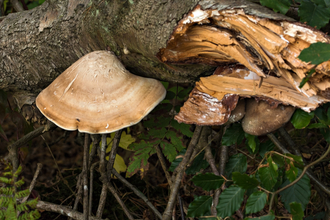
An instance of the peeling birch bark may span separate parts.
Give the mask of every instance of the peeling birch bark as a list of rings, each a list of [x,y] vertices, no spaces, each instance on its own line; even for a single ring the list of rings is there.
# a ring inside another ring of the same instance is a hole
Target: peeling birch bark
[[[258,100],[263,100],[270,104],[269,108],[277,108],[278,104],[290,105],[304,110],[308,112],[316,108],[321,104],[330,101],[330,60],[317,66],[302,61],[298,58],[302,50],[308,47],[313,43],[320,42],[330,43],[330,38],[322,32],[304,24],[290,20],[284,17],[267,16],[258,10],[250,9],[247,2],[245,6],[238,4],[244,1],[232,1],[222,0],[220,4],[213,4],[202,1],[180,21],[170,37],[166,47],[161,49],[157,56],[162,62],[170,64],[191,64],[198,63],[219,66],[214,75],[207,77],[202,77],[191,94],[188,100],[176,118],[180,122],[202,124],[215,124],[224,123],[229,117],[231,110],[224,106],[216,111],[226,114],[220,119],[209,119],[204,115],[214,114],[213,110],[208,110],[205,106],[211,106],[212,97],[217,98],[212,104],[222,103],[228,95],[237,95],[241,97],[253,97]],[[300,89],[300,84],[307,75],[311,69],[315,69],[315,73],[311,76],[309,81]]]

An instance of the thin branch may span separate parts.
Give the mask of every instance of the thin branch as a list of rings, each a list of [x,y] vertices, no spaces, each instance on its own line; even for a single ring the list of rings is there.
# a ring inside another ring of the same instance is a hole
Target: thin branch
[[[326,152],[319,158],[306,166],[304,168],[302,172],[299,177],[294,180],[294,181],[280,189],[273,193],[271,199],[269,207],[269,211],[271,211],[273,202],[276,195],[286,189],[297,183],[304,175],[307,171],[308,168],[318,163],[330,153],[330,148],[328,143],[328,148]]]
[[[19,139],[15,142],[7,147],[9,153],[7,156],[11,161],[13,166],[13,170],[14,172],[17,170],[18,166],[18,160],[17,149],[22,146],[26,144],[33,139],[48,131],[57,127],[56,125],[50,122],[49,122],[44,126],[42,126],[27,134],[23,137]]]
[[[116,156],[117,149],[119,145],[120,140],[123,129],[119,130],[115,133],[115,137],[114,138],[112,147],[110,152],[109,159],[107,165],[107,175],[109,179],[110,182],[111,178],[111,174],[115,160]]]
[[[160,148],[159,145],[155,145],[156,150],[158,158],[161,164],[163,170],[165,174],[167,180],[170,187],[172,186],[172,180],[167,168],[166,163],[166,161]]]
[[[153,206],[146,196],[133,185],[130,183],[124,178],[114,169],[113,168],[112,172],[124,185],[130,189],[139,197],[144,201],[155,214],[159,218],[161,219],[162,217],[161,213]]]
[[[89,211],[88,204],[89,206],[88,197],[88,163],[89,157],[88,159],[89,153],[89,134],[85,133],[84,147],[83,154],[83,168],[82,172],[83,178],[83,188],[84,192],[83,203],[83,208],[84,220],[88,220]]]
[[[24,9],[22,5],[17,1],[19,0],[11,0],[12,5],[16,12],[20,12],[24,11]]]
[[[82,174],[79,174],[76,186],[77,191],[76,196],[76,197],[74,204],[73,209],[75,212],[78,208],[78,205],[82,197]]]
[[[93,142],[91,151],[89,156],[88,169],[89,171],[90,169],[90,167],[92,163],[94,157],[96,153],[97,148],[99,148],[100,139],[100,135],[96,134],[92,135],[91,134],[91,138]]]
[[[101,151],[99,156],[100,158],[100,164],[99,171],[100,173],[104,173],[106,172],[105,165],[105,157],[107,141],[107,136],[106,134],[102,134],[102,140]],[[98,207],[96,215],[98,217],[102,217],[103,211],[104,209],[107,196],[107,188],[106,184],[103,183],[102,189],[101,193]]]
[[[179,188],[181,180],[183,176],[186,166],[187,165],[189,161],[194,148],[196,145],[198,141],[201,131],[202,130],[200,126],[196,126],[194,133],[183,159],[176,169],[175,172],[176,170],[177,175],[176,175],[172,185],[169,200],[165,211],[164,211],[162,220],[169,220],[171,219],[171,215]]]
[[[315,184],[327,194],[330,195],[330,189],[327,187],[322,183],[321,183],[311,170],[307,170],[306,174],[308,175],[308,176],[313,182]],[[282,151],[282,153],[290,153],[279,141],[275,136],[275,135],[271,133],[267,135],[272,141],[275,145],[276,147]]]
[[[83,220],[84,217],[83,214],[77,211],[75,211],[71,209],[66,206],[59,205],[43,201],[38,201],[37,205],[36,206],[37,209],[48,211],[58,213],[62,215],[70,217],[77,220]],[[93,216],[89,216],[89,220],[101,220],[103,219],[99,218]]]
[[[36,183],[36,180],[40,172],[40,169],[41,171],[43,165],[41,163],[37,163],[37,168],[31,183],[30,182],[29,190],[29,194],[25,197],[22,199],[21,203],[22,203],[26,202],[30,195]],[[19,216],[21,212],[19,210],[17,213],[17,217]]]
[[[89,170],[90,172],[90,182],[89,197],[89,208],[88,215],[91,215],[92,213],[92,206],[93,190],[93,182],[94,178],[93,180],[94,174],[93,176],[94,172],[95,166],[99,164],[99,162],[95,162],[95,163],[91,165]],[[101,216],[96,216],[99,217]]]

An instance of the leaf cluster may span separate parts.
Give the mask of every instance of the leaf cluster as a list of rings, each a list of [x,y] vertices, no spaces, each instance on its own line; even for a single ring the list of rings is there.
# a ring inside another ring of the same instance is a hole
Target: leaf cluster
[[[22,171],[22,167],[20,165],[14,173],[12,170],[12,166],[8,163],[5,169],[6,172],[1,173],[0,182],[4,183],[5,187],[0,187],[0,219],[25,220],[40,219],[40,213],[35,209],[38,202],[37,198],[20,203],[16,202],[20,199],[24,198],[30,194],[29,189],[23,190],[18,190],[24,183],[24,179],[22,178],[17,181],[16,180]],[[17,217],[17,212],[24,212],[23,214]]]
[[[160,147],[163,153],[169,162],[179,163],[179,160],[175,160],[179,152],[183,153],[185,149],[184,140],[185,137],[192,137],[192,133],[190,130],[190,126],[185,124],[179,124],[177,121],[173,120],[173,112],[178,112],[180,108],[180,104],[189,93],[192,88],[184,88],[180,86],[174,86],[169,89],[169,83],[163,83],[163,84],[167,90],[167,94],[164,101],[149,114],[148,119],[143,122],[143,126],[146,131],[138,136],[138,141],[130,144],[129,149],[134,151],[134,155],[130,158],[130,162],[127,171],[127,176],[131,176],[140,171],[144,172],[147,168],[148,161],[149,157],[156,153],[156,147]]]
[[[246,135],[238,123],[228,128],[222,138],[222,144],[232,145],[241,143],[246,139],[246,145],[255,157],[262,158],[256,170],[247,175],[247,157],[243,154],[239,153],[230,157],[226,163],[224,176],[217,176],[211,173],[201,174],[195,175],[192,179],[192,183],[206,191],[216,190],[220,188],[225,187],[221,194],[216,208],[218,215],[217,217],[224,218],[229,217],[234,214],[237,210],[244,208],[246,217],[245,219],[254,219],[249,217],[249,215],[255,214],[264,209],[267,205],[271,206],[269,203],[272,196],[279,197],[275,192],[291,183],[299,177],[303,166],[303,162],[301,157],[289,154],[283,155],[273,151],[273,144],[269,141],[260,143],[258,138],[251,135]],[[286,209],[290,212],[293,219],[302,219],[304,209],[309,201],[311,191],[310,180],[305,174],[298,182],[280,193],[280,198]],[[188,210],[188,217],[196,217],[209,216],[213,197],[209,196],[198,196],[190,204]],[[255,219],[275,219],[275,214],[272,210],[268,210],[268,214]],[[246,204],[242,205],[245,197]]]

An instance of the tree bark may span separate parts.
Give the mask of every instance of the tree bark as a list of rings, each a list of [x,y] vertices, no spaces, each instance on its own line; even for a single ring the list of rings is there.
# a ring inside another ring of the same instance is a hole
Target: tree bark
[[[240,0],[236,1],[222,0],[171,0],[64,0],[60,1],[50,0],[35,9],[8,15],[0,24],[0,48],[1,52],[0,69],[0,89],[7,91],[20,92],[21,97],[34,96],[51,83],[54,79],[74,62],[84,55],[92,51],[108,49],[113,51],[123,63],[128,70],[135,74],[173,82],[193,82],[201,75],[209,75],[216,68],[204,64],[184,65],[167,65],[161,62],[156,56],[160,49],[166,47],[166,43],[180,20],[199,3],[204,8],[215,8],[220,9],[229,8],[233,6],[241,6],[250,13],[263,17],[283,19],[289,19],[284,16],[273,12],[261,6]],[[20,101],[22,106],[25,101]]]

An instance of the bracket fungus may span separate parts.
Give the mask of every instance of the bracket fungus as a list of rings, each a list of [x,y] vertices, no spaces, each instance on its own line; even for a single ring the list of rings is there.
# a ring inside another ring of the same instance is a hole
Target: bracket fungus
[[[195,64],[195,63],[218,66],[214,74],[207,77],[201,77],[188,99],[175,118],[180,122],[202,125],[217,125],[226,123],[237,103],[228,106],[227,101],[228,97],[235,96],[242,98],[253,98],[266,101],[269,107],[263,106],[273,112],[281,104],[303,109],[308,112],[315,109],[321,104],[330,101],[330,76],[329,72],[330,60],[317,65],[301,61],[298,57],[302,50],[317,42],[330,43],[330,38],[322,32],[285,16],[273,12],[260,6],[244,0],[221,0],[215,4],[211,4],[206,1],[202,1],[179,22],[168,41],[166,47],[161,49],[157,55],[160,60],[169,64]],[[315,73],[310,78],[308,82],[300,89],[299,84],[308,74],[311,69],[315,69]],[[253,133],[259,135],[264,134],[279,128],[275,125],[272,129],[267,129],[263,132]],[[287,116],[292,114],[292,108],[285,108]],[[255,124],[259,123],[259,127],[263,127],[262,120],[254,120]],[[283,117],[281,125],[288,121],[289,117]],[[254,117],[260,117],[261,112]]]
[[[40,111],[51,121],[60,127],[67,130],[78,130],[82,132],[94,134],[99,133],[110,133],[135,124],[142,120],[149,112],[165,98],[166,90],[160,82],[154,79],[140,77],[132,74],[126,70],[119,60],[112,53],[105,51],[95,51],[84,56],[74,63],[45,89],[39,94],[36,100],[36,104]]]

